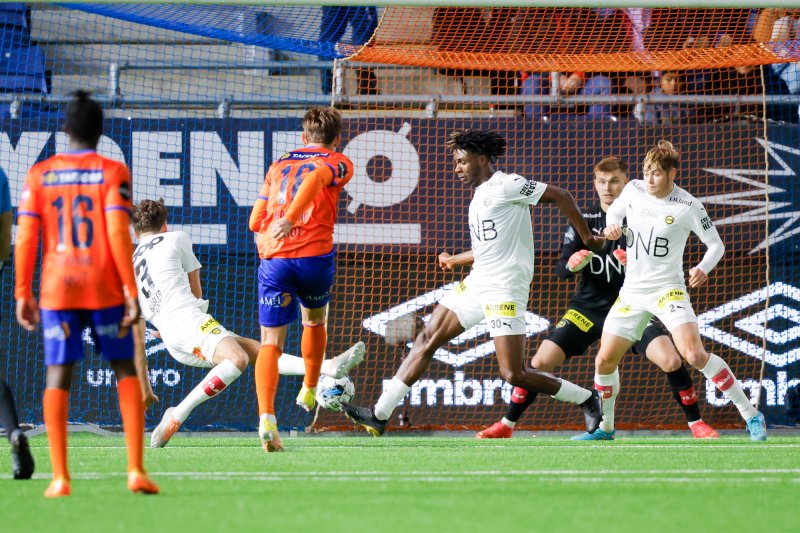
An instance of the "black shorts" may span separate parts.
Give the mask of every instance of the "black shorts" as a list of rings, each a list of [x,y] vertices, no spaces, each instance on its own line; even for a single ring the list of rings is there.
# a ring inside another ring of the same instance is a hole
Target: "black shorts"
[[[600,339],[606,314],[602,312],[588,310],[572,305],[551,330],[546,339],[558,345],[564,352],[567,358],[584,354],[588,347]],[[651,319],[644,331],[641,340],[633,345],[632,352],[644,355],[647,347],[654,339],[667,334],[660,322]]]

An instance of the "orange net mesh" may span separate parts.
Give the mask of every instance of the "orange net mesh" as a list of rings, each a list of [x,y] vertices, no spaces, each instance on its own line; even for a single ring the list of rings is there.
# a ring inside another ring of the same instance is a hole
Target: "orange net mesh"
[[[592,168],[603,156],[618,155],[629,163],[629,178],[640,178],[643,155],[660,139],[669,139],[682,154],[678,184],[704,202],[728,249],[707,287],[690,291],[707,349],[724,357],[750,394],[757,398],[760,361],[741,346],[760,345],[761,339],[738,326],[756,311],[748,305],[731,303],[766,286],[766,217],[752,211],[765,212],[765,161],[774,167],[782,149],[765,141],[765,118],[786,122],[797,121],[797,104],[761,104],[761,95],[790,93],[768,65],[787,60],[771,46],[754,40],[755,10],[740,9],[710,10],[652,9],[646,29],[624,10],[387,7],[372,40],[344,62],[339,95],[348,123],[347,142],[371,130],[385,131],[378,148],[362,155],[373,197],[357,210],[374,223],[410,222],[420,234],[368,253],[344,246],[332,316],[347,341],[367,336],[368,362],[354,371],[358,404],[374,403],[408,351],[408,344],[387,345],[381,337],[427,319],[443,289],[467,275],[467,270],[445,273],[436,266],[436,253],[468,250],[467,207],[472,193],[455,176],[444,143],[448,133],[460,128],[488,128],[502,133],[510,144],[498,168],[567,188],[585,210],[597,204]],[[417,428],[481,428],[501,418],[511,391],[503,385],[487,332],[481,329],[446,343],[436,354],[429,370],[394,414]],[[553,275],[567,221],[554,207],[538,206],[532,209],[537,266],[528,309],[533,313],[527,356],[531,356],[566,310],[576,283]],[[686,428],[686,419],[672,396],[665,373],[641,355],[627,355],[621,364],[622,392],[617,402],[617,428]],[[578,409],[541,396],[519,423],[522,428],[581,428]],[[719,427],[742,427],[738,412],[697,370],[691,370],[704,419]],[[596,345],[556,370],[558,375],[590,388],[593,380]],[[687,247],[686,269],[698,263],[705,248],[694,238]],[[317,426],[344,427],[336,415],[323,414]],[[395,150],[406,139],[415,151]],[[783,407],[774,389],[771,407]],[[608,100],[576,101],[589,96],[605,96]],[[733,332],[726,339],[712,331]],[[727,97],[718,101],[701,99],[708,96]],[[552,103],[534,99],[553,95]],[[736,101],[747,94],[756,99]]]

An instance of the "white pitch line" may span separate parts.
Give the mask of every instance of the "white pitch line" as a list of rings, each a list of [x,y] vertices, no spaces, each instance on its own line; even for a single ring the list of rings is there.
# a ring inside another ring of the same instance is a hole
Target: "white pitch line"
[[[800,474],[800,468],[788,469],[726,469],[722,470],[704,469],[605,469],[592,470],[558,469],[515,470],[441,471],[400,471],[378,470],[354,471],[268,471],[264,472],[242,471],[150,471],[153,476],[178,478],[199,477],[209,477],[237,479],[266,476],[277,479],[305,479],[311,477],[319,478],[360,477],[368,478],[373,477],[437,478],[442,477],[475,477],[486,476],[491,477],[504,476],[508,477],[531,476],[593,476],[600,479],[609,479],[613,476],[649,476],[668,475],[672,476],[685,475],[716,475],[724,478],[752,474]],[[124,477],[125,472],[78,472],[73,475],[74,478],[92,479]]]
[[[762,448],[766,451],[777,449],[800,449],[800,444],[771,444],[765,445],[752,443],[732,444],[726,444],[700,443],[692,445],[668,444],[660,445],[618,444],[597,443],[583,444],[570,444],[564,443],[564,445],[533,445],[529,446],[511,445],[484,445],[459,448],[465,450],[474,448],[484,450],[493,448],[502,449],[574,449],[609,450],[660,449],[711,451],[722,449],[755,449]],[[299,449],[322,449],[345,450],[376,449],[382,447],[373,445],[368,446],[358,445],[307,445],[285,438],[290,448]],[[170,450],[187,449],[247,449],[252,447],[239,445],[234,446],[213,444],[203,445],[184,445],[180,444],[166,448]],[[127,449],[123,444],[118,446],[68,446],[68,449]],[[429,446],[413,443],[408,446],[397,446],[397,449],[405,448],[409,450],[431,448],[441,449],[441,445]],[[253,449],[260,450],[260,446],[254,445]]]
[[[457,473],[433,473],[423,476],[410,476],[405,473],[382,472],[369,475],[359,474],[354,475],[307,473],[247,473],[205,472],[169,473],[153,472],[153,477],[169,477],[182,480],[245,481],[264,482],[308,481],[315,482],[329,481],[336,482],[384,482],[439,483],[462,482],[470,477]],[[588,483],[601,484],[638,483],[642,484],[661,483],[683,484],[698,483],[778,483],[785,482],[800,483],[800,478],[732,476],[678,477],[648,476],[639,477],[617,476],[578,475],[566,476],[559,474],[543,473],[537,481],[551,483]],[[84,473],[72,475],[72,479],[91,480],[117,478],[124,477],[124,474],[112,473]],[[516,476],[492,475],[492,481],[499,482],[514,481]],[[35,479],[45,479],[49,477],[46,473],[38,473]],[[10,479],[10,475],[1,475],[0,479]]]

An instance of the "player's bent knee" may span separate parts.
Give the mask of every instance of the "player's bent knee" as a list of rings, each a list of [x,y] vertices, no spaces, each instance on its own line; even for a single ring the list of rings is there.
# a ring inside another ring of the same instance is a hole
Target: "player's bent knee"
[[[502,379],[513,386],[519,386],[522,378],[523,372],[522,370],[518,370],[501,367],[500,372]]]
[[[684,357],[691,366],[697,369],[701,369],[705,367],[710,357],[703,347],[692,346],[687,349],[684,354]]]

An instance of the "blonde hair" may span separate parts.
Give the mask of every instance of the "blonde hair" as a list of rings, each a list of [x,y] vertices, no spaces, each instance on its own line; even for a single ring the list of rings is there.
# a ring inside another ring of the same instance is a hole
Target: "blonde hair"
[[[679,154],[671,142],[664,140],[660,140],[655,147],[648,151],[644,159],[644,170],[653,165],[657,166],[664,171],[667,172],[678,168],[679,160]]]
[[[332,107],[327,107],[319,106],[310,108],[304,116],[302,126],[308,142],[329,145],[333,143],[340,134],[342,126],[342,120],[340,112],[336,109]]]

